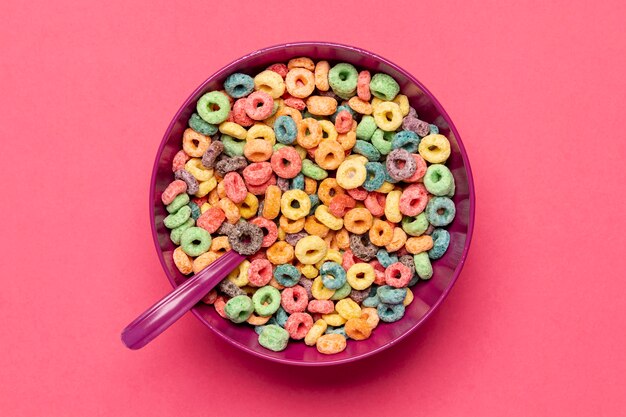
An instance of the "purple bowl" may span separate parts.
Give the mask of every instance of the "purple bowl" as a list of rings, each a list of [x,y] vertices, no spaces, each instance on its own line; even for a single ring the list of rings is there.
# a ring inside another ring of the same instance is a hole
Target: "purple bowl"
[[[303,42],[277,45],[253,52],[227,65],[207,79],[183,104],[168,127],[158,150],[154,164],[150,189],[150,213],[153,236],[160,261],[172,286],[176,287],[186,279],[173,264],[172,254],[175,247],[169,238],[169,231],[163,226],[163,220],[167,213],[161,201],[161,193],[173,178],[171,167],[173,157],[180,148],[182,135],[190,116],[195,110],[197,99],[208,91],[222,88],[222,83],[228,75],[234,72],[255,73],[276,62],[285,62],[294,57],[307,56],[315,60],[328,60],[332,62],[348,62],[360,69],[366,69],[373,73],[384,72],[396,79],[401,87],[401,92],[406,95],[422,120],[435,124],[451,143],[452,152],[447,164],[455,177],[456,193],[453,199],[457,209],[456,218],[448,228],[451,235],[450,247],[442,258],[433,262],[434,275],[430,280],[418,283],[413,289],[415,298],[400,321],[390,324],[380,324],[369,339],[357,342],[349,341],[346,349],[338,354],[327,356],[299,342],[292,342],[283,352],[272,352],[258,345],[256,334],[251,326],[236,325],[220,317],[212,307],[200,303],[191,311],[199,320],[221,337],[233,345],[256,356],[285,364],[308,366],[334,365],[354,361],[384,350],[404,338],[426,320],[445,298],[462,270],[469,248],[473,229],[475,196],[471,171],[467,154],[457,131],[449,117],[437,99],[414,77],[396,65],[377,55],[355,47],[325,42]]]

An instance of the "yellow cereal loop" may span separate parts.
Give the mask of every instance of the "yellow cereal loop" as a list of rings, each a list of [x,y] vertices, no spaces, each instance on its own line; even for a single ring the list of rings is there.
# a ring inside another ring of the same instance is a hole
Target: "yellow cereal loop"
[[[298,145],[297,144],[294,148],[302,160],[304,160],[307,156],[307,150],[304,148]]]
[[[255,90],[263,91],[267,93],[275,99],[280,98],[284,94],[285,90],[285,83],[282,77],[277,73],[273,71],[269,70],[265,70],[258,74],[254,78],[254,85]]]
[[[247,134],[246,129],[237,123],[231,122],[225,121],[227,122],[222,122],[219,126],[219,131],[223,134],[231,136],[238,139],[245,139]]]
[[[364,165],[369,162],[367,158],[365,156],[358,154],[350,154],[352,155],[348,155],[345,159],[346,160],[356,161],[361,163]]]
[[[302,114],[300,111],[294,108],[288,106],[284,106],[283,108],[278,110],[275,115],[276,117],[285,116],[290,116],[296,124],[300,123],[303,119]]]
[[[203,167],[201,158],[191,158],[185,165],[185,170],[187,171],[200,182],[207,181],[214,176],[214,170],[209,168]]]
[[[327,140],[325,139],[333,140],[337,140],[338,136],[338,134],[334,125],[331,121],[327,120],[320,120],[318,122],[322,130],[322,140]]]
[[[259,204],[258,199],[254,194],[248,192],[243,202],[238,205],[239,211],[241,216],[245,219],[249,219],[256,216]]]
[[[384,102],[384,101],[374,96],[371,102],[372,108],[375,109],[379,104]]]
[[[340,230],[343,226],[343,219],[337,217],[330,213],[329,208],[325,205],[319,205],[315,211],[315,216],[319,221],[321,223],[327,227],[332,230]]]
[[[303,238],[298,241],[295,248],[295,257],[303,264],[309,264],[313,265],[323,259],[327,252],[328,248],[325,241],[320,236],[311,235]]]
[[[304,341],[306,345],[310,346],[314,346],[319,338],[323,335],[327,328],[327,323],[322,319],[318,319],[309,330],[306,335]]]
[[[364,164],[354,159],[349,160],[344,160],[338,168],[336,174],[337,183],[343,188],[347,190],[357,188],[365,182],[366,176],[366,170]]]
[[[343,259],[342,258],[342,254],[337,250],[333,249],[329,249],[323,259],[314,266],[318,269],[319,269],[324,262],[330,262],[328,261],[335,262],[341,264]]]
[[[210,180],[199,182],[199,186],[198,190],[195,195],[197,197],[203,197],[210,193],[211,191],[215,189],[217,185],[217,181],[215,177],[214,176],[209,179]]]
[[[313,298],[320,300],[328,300],[334,295],[335,291],[327,288],[323,285],[322,278],[318,276],[318,277],[314,279],[312,284],[311,291]]]
[[[265,124],[261,123],[257,123],[248,129],[245,138],[247,142],[257,139],[261,139],[267,141],[273,146],[276,142],[275,134],[272,128]]]
[[[401,126],[403,117],[398,104],[391,102],[382,102],[374,108],[373,113],[374,120],[376,124],[381,130],[391,132],[397,130]]]
[[[307,216],[311,208],[311,202],[307,194],[301,190],[296,189],[294,190],[289,190],[284,192],[281,197],[281,211],[285,217],[291,220],[298,220]]]
[[[227,279],[232,282],[239,287],[243,287],[249,284],[248,275],[248,270],[250,265],[250,261],[244,260],[240,265],[228,274]]]
[[[410,110],[410,104],[407,96],[402,94],[398,94],[392,101],[398,105],[400,109],[402,116],[407,116]]]
[[[384,212],[387,219],[392,222],[397,223],[401,222],[403,217],[400,211],[400,199],[403,192],[395,190],[388,193],[386,198]]]
[[[373,268],[370,264],[366,263],[356,263],[348,269],[347,274],[347,280],[351,287],[356,290],[364,290],[371,286],[375,279],[375,273]]]
[[[336,304],[335,309],[338,314],[346,320],[353,318],[361,318],[361,308],[356,302],[349,298],[345,298],[340,300]]]
[[[386,194],[394,190],[394,184],[390,183],[385,181],[381,187],[377,190],[376,191],[383,194]]]
[[[451,151],[450,144],[447,138],[440,134],[432,134],[424,137],[420,142],[418,149],[418,151],[422,158],[428,162],[434,164],[441,164],[446,162],[450,155]]]
[[[414,298],[414,296],[410,288],[406,288],[407,292],[404,301],[403,299],[403,304],[405,307],[411,304]]]
[[[329,325],[335,327],[343,325],[347,320],[338,313],[336,312],[332,312],[334,313],[327,314],[323,314],[322,316],[322,320],[323,320]]]
[[[318,268],[312,265],[304,265],[302,264],[299,269],[303,276],[304,275],[307,279],[312,279],[316,278],[319,274]]]
[[[205,213],[206,211],[212,207],[210,203],[209,205],[208,201],[207,203],[204,203],[200,208],[201,214]]]

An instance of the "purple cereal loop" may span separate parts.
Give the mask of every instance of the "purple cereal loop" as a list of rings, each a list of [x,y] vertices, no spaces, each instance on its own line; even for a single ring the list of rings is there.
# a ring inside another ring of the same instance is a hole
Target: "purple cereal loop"
[[[247,161],[245,157],[241,156],[236,156],[228,159],[221,160],[215,164],[215,169],[219,176],[224,177],[228,172],[237,171],[241,170],[247,166]]]
[[[367,234],[362,235],[352,234],[351,233],[349,241],[350,248],[354,256],[366,262],[368,262],[374,258],[375,258],[378,249],[375,245],[371,243]]]
[[[415,272],[415,265],[414,260],[412,255],[404,255],[400,257],[399,258],[399,262],[408,267],[411,269],[413,275]]]
[[[418,115],[415,109],[416,108],[411,107],[409,108],[409,112],[407,116],[407,117],[418,118]]]
[[[307,236],[308,236],[308,233],[304,232],[296,232],[298,233],[286,234],[285,239],[286,242],[295,247],[298,242],[298,241]]]
[[[430,127],[428,123],[414,117],[407,116],[403,119],[402,124],[402,129],[412,131],[417,134],[421,137],[427,136],[430,132]]]
[[[280,189],[283,192],[288,191],[290,186],[289,181],[289,180],[278,176],[276,184]]]
[[[228,237],[228,239],[232,249],[242,255],[247,256],[255,254],[262,246],[263,237],[263,232],[261,228],[254,224],[246,222],[236,223]]]
[[[231,281],[227,279],[223,279],[218,285],[218,289],[224,294],[232,298],[237,296],[240,295],[245,295],[244,291],[242,290],[236,285]]]
[[[199,191],[199,185],[197,180],[192,174],[182,168],[181,170],[176,171],[174,175],[176,179],[184,181],[187,185],[187,194],[194,195]]]
[[[386,166],[389,176],[395,180],[400,181],[410,177],[414,174],[417,168],[416,162],[412,155],[404,149],[400,148],[391,151],[387,157]],[[400,162],[404,162],[402,168],[399,168]]]
[[[205,152],[202,157],[202,165],[207,168],[213,168],[216,160],[219,155],[223,152],[224,146],[222,142],[218,141],[215,141],[210,144],[208,148]]]
[[[299,281],[299,285],[300,285],[306,290],[309,300],[313,300],[313,296],[311,290],[313,283],[313,281],[305,277],[301,277]]]
[[[350,292],[349,297],[355,302],[360,304],[363,300],[369,296],[370,289],[369,288],[365,290],[356,290],[354,289]]]
[[[229,235],[232,231],[234,227],[235,226],[227,222],[223,222],[220,227],[216,230],[216,234],[219,235]]]
[[[328,91],[318,91],[318,95],[321,96],[329,97],[333,98],[339,102],[341,101],[341,97],[340,99],[330,88]]]

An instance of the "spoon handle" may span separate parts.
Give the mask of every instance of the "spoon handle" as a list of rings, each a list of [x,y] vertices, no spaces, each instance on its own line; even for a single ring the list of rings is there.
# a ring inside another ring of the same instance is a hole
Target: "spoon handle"
[[[245,259],[245,257],[231,250],[219,258],[205,269],[191,277],[143,313],[123,330],[121,336],[122,341],[129,349],[138,349],[144,346],[155,338],[181,317],[202,299],[212,289]]]

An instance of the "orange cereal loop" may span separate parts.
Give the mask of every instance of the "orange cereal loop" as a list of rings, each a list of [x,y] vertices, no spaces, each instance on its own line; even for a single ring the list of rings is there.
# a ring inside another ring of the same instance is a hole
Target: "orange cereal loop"
[[[317,181],[311,178],[307,177],[306,176],[304,180],[305,182],[305,187],[304,189],[305,193],[309,195],[314,194],[317,190]]]
[[[280,213],[280,202],[282,193],[279,187],[275,185],[271,185],[266,188],[264,203],[263,206],[262,217],[271,220],[276,218]]]
[[[334,243],[340,250],[344,250],[349,248],[350,247],[349,242],[349,235],[348,231],[344,228],[343,228],[336,232],[334,239]]]
[[[300,232],[304,227],[305,222],[305,218],[301,218],[297,220],[291,220],[286,217],[282,215],[279,220],[279,224],[282,229],[286,233],[290,234]]]
[[[288,69],[299,68],[303,68],[312,71],[316,68],[314,63],[310,58],[306,57],[297,57],[299,58],[294,58],[290,60],[289,60],[287,65]]]
[[[291,107],[286,106],[281,109],[277,110],[276,117],[283,116],[290,116],[296,124],[300,123],[303,120],[302,115],[300,111],[296,109]]]
[[[389,243],[390,243],[393,237],[393,229],[391,225],[385,221],[379,219],[375,219],[369,232],[369,236],[370,240],[374,245],[379,246],[384,246]]]
[[[373,217],[371,213],[367,209],[363,208],[355,208],[350,210],[345,214],[344,219],[344,223],[345,229],[352,233],[357,234],[363,234],[369,231],[372,226],[373,222]]]
[[[328,170],[336,170],[345,158],[345,153],[343,147],[335,140],[326,139],[328,140],[321,141],[315,152],[315,162],[322,168]]]
[[[280,284],[273,276],[272,278],[268,284],[269,285],[279,290],[281,290],[285,288],[285,287]]]
[[[217,186],[217,194],[220,199],[225,198],[227,197],[226,193],[225,186],[224,182],[219,182]]]
[[[306,149],[310,149],[318,146],[322,138],[322,130],[320,125],[316,119],[311,118],[307,118],[298,123],[297,124],[297,135],[296,142],[301,146]]]
[[[330,87],[329,84],[328,75],[330,68],[330,64],[326,61],[319,61],[316,65],[314,71],[314,75],[316,88],[320,91],[328,91]]]
[[[263,162],[268,160],[272,157],[273,150],[272,146],[270,142],[262,139],[254,139],[250,141],[247,141],[244,147],[244,154],[247,159],[253,162]]]
[[[286,237],[286,233],[283,228],[278,227],[277,232],[277,236],[278,240],[284,241]]]
[[[348,102],[349,107],[358,113],[366,115],[370,115],[373,111],[372,106],[369,102],[362,100],[357,96],[353,96]]]
[[[247,323],[252,325],[255,326],[263,325],[267,323],[271,317],[272,316],[259,316],[253,313],[246,321]]]
[[[216,188],[214,188],[208,195],[208,200],[207,200],[210,205],[213,206],[217,204],[220,198]]]
[[[197,257],[193,262],[193,273],[197,273],[201,271],[220,257],[216,253],[212,252],[207,252]]]
[[[330,205],[331,199],[337,195],[341,195],[345,194],[345,190],[339,186],[335,178],[330,178],[330,177],[323,180],[320,184],[318,188],[318,196],[324,205]]]
[[[431,236],[427,235],[422,235],[422,236],[407,238],[405,245],[406,249],[409,253],[414,255],[423,252],[430,250],[433,246],[433,240]]]
[[[221,198],[216,205],[224,211],[226,218],[229,223],[234,224],[238,222],[241,217],[239,209],[237,205],[228,198]]]
[[[407,235],[401,227],[395,227],[393,230],[392,240],[389,244],[385,245],[385,249],[389,252],[395,252],[399,250],[404,246],[407,239]]]
[[[318,351],[323,354],[333,354],[338,353],[342,351],[346,348],[346,340],[344,336],[340,334],[334,334],[325,334],[319,337],[316,342],[316,346]]]
[[[266,254],[267,259],[274,265],[278,265],[290,263],[294,257],[294,248],[288,243],[284,241],[277,241],[267,249]]]
[[[227,251],[231,249],[231,247],[227,236],[218,236],[213,238],[209,250],[216,253],[221,256]]]
[[[364,340],[370,337],[372,332],[372,328],[368,324],[366,320],[361,318],[351,318],[345,323],[344,328],[346,335],[350,338],[354,340]]]
[[[285,81],[286,88],[289,94],[297,98],[306,98],[314,91],[315,87],[314,75],[311,71],[303,68],[292,68],[287,74]]]
[[[183,134],[183,149],[186,154],[192,157],[202,157],[204,153],[208,148],[211,142],[210,137],[201,134],[197,132],[190,128],[187,128]]]
[[[356,143],[356,135],[355,131],[350,131],[344,134],[338,134],[337,140],[345,151],[347,151],[353,148]]]
[[[173,251],[173,260],[175,265],[182,274],[186,275],[190,274],[193,270],[193,265],[191,257],[184,252],[180,246]]]
[[[336,112],[337,108],[337,102],[334,98],[330,97],[322,96],[310,96],[306,101],[307,110],[313,115],[326,116],[331,116]]]
[[[317,219],[313,216],[308,216],[305,221],[304,230],[310,235],[315,235],[319,236],[323,238],[328,235],[330,229],[324,225]]]

